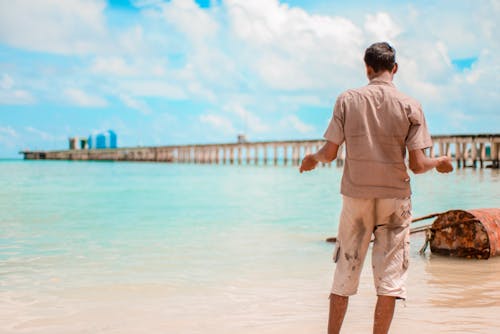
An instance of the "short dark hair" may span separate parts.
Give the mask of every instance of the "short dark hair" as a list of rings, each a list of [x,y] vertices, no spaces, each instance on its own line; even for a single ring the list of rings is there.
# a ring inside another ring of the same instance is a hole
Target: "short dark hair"
[[[395,56],[396,52],[394,48],[390,46],[387,42],[379,42],[371,45],[366,49],[364,57],[364,61],[366,65],[371,67],[376,72],[384,70],[392,71],[396,62]]]

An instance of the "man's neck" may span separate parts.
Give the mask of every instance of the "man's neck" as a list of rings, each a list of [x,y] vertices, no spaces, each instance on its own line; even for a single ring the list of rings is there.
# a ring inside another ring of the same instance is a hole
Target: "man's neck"
[[[389,82],[392,82],[393,78],[393,74],[391,72],[387,71],[382,71],[382,72],[374,74],[373,76],[369,77],[369,79],[370,81],[377,80]]]

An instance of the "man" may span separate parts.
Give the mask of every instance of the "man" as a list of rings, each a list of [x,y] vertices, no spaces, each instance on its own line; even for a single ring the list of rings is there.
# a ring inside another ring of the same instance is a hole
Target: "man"
[[[395,50],[386,42],[372,44],[365,52],[364,60],[369,84],[361,88],[349,90],[341,94],[337,99],[331,121],[324,135],[326,143],[318,152],[304,156],[299,172],[314,170],[318,162],[330,162],[335,159],[340,145],[345,142],[346,156],[341,185],[343,203],[337,240],[333,257],[337,265],[330,297],[330,309],[328,327],[328,334],[339,333],[347,308],[349,296],[356,294],[364,260],[373,233],[374,239],[372,254],[373,275],[378,298],[375,310],[373,332],[379,334],[388,332],[395,308],[395,299],[406,299],[406,281],[409,253],[409,228],[411,221],[410,180],[405,163],[405,153],[409,150],[409,167],[415,174],[424,173],[434,168],[441,173],[447,173],[453,170],[450,157],[427,158],[423,150],[433,145],[420,104],[397,90],[392,82],[398,68],[395,58]]]

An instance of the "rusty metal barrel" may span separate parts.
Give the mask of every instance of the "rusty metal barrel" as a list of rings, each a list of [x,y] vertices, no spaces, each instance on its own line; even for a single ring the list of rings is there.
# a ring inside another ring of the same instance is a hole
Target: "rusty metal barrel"
[[[460,257],[486,259],[496,255],[500,255],[500,208],[490,208],[488,209],[456,210],[451,210],[440,214],[433,223],[428,234],[427,238],[430,244],[431,251],[434,253]]]

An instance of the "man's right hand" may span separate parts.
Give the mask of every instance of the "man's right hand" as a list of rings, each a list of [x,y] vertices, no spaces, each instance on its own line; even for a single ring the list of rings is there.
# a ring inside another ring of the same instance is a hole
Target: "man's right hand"
[[[437,158],[438,162],[437,166],[435,167],[438,172],[441,173],[448,173],[452,171],[453,171],[453,166],[451,162],[451,158],[447,156],[442,156]]]

